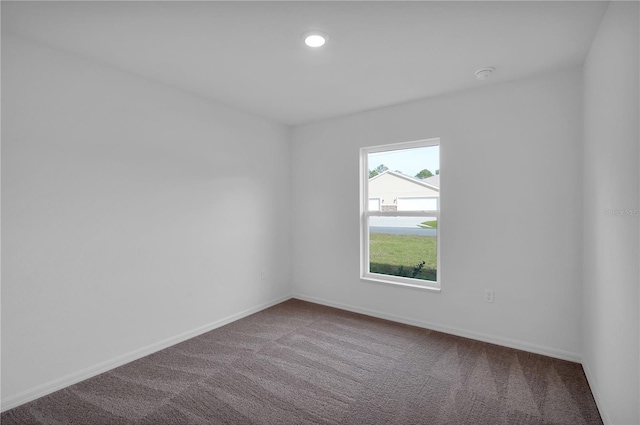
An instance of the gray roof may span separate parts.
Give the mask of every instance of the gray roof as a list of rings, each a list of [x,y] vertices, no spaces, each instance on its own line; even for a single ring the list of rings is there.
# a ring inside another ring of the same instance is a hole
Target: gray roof
[[[370,178],[369,177],[369,181],[374,180],[386,174],[391,175],[405,179],[433,189],[439,191],[439,175],[435,175],[429,178],[421,179],[398,172],[389,170],[385,170],[385,171]]]
[[[436,175],[423,179],[422,180],[422,181],[428,184],[439,188],[439,179],[440,175]]]

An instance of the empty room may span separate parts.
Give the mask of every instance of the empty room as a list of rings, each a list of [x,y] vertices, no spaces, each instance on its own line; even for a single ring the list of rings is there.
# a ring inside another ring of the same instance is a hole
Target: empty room
[[[640,132],[639,3],[635,1],[379,1],[1,1],[1,83],[1,424],[217,424],[640,425]]]

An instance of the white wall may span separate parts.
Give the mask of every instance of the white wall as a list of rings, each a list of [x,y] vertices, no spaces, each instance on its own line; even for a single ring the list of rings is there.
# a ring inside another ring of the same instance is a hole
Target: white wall
[[[3,33],[2,44],[2,399],[4,409],[71,381],[131,353],[216,322],[290,295],[290,185],[288,128],[125,73]],[[268,270],[269,279],[261,281],[260,268]]]
[[[390,107],[295,128],[292,134],[293,222],[293,286],[297,296],[543,353],[578,360],[581,347],[581,256],[582,158],[581,141],[582,115],[582,70],[572,69],[539,78],[497,85],[398,106]],[[442,293],[365,282],[359,279],[359,147],[431,138],[441,137],[441,261]],[[483,303],[483,288],[495,289],[495,304]]]
[[[584,338],[583,361],[602,414],[607,424],[626,425],[640,423],[639,402],[639,298],[639,269],[640,257],[638,236],[640,232],[637,215],[624,215],[626,210],[638,211],[639,205],[639,91],[639,58],[638,27],[639,15],[637,2],[613,2],[609,5],[584,66],[584,313]]]

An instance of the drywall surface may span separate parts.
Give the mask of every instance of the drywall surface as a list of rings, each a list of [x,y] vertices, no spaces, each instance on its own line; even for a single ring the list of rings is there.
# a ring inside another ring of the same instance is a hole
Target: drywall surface
[[[126,354],[266,304],[290,294],[290,210],[289,128],[35,43],[3,33],[2,44],[2,391],[3,408],[46,390],[51,382],[65,382],[65,377]],[[267,279],[260,277],[264,267]]]
[[[578,359],[581,347],[581,261],[582,153],[581,148],[582,82],[581,69],[571,69],[533,79],[485,87],[452,95],[381,109],[295,128],[292,133],[293,253],[293,285],[294,295],[440,329],[570,359]],[[441,218],[438,225],[441,239],[441,293],[363,281],[359,277],[359,151],[361,147],[423,139],[441,137]],[[484,287],[495,290],[495,304],[483,302]]]
[[[639,15],[637,2],[611,2],[604,17],[584,66],[584,345],[583,362],[602,414],[608,424],[623,425],[640,423],[639,402],[639,303],[639,216],[639,104]]]

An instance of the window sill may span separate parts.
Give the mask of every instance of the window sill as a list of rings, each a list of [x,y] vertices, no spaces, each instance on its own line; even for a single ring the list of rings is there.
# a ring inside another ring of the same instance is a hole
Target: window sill
[[[441,292],[441,288],[438,286],[429,286],[418,284],[403,282],[394,281],[381,278],[374,277],[368,276],[361,276],[360,279],[364,281],[368,281],[376,283],[396,286],[400,286],[410,288],[422,290],[426,290],[432,292]]]

